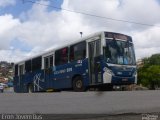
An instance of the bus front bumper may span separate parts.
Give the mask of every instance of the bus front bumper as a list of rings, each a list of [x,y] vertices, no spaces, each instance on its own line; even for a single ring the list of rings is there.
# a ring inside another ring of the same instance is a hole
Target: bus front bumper
[[[122,77],[116,76],[112,76],[111,84],[116,85],[127,85],[134,84],[135,83],[135,79],[137,78],[133,77]]]
[[[103,83],[105,84],[120,85],[126,85],[135,84],[137,80],[137,79],[136,75],[131,77],[125,77],[115,76],[110,74],[106,72],[103,74]]]

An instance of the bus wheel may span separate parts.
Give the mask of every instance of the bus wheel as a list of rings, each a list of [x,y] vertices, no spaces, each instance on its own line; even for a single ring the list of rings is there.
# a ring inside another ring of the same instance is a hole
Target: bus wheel
[[[28,89],[28,93],[33,93],[34,92],[33,87],[33,85],[31,84],[29,84]]]
[[[82,77],[78,76],[74,78],[73,83],[73,90],[77,92],[80,92],[85,91],[85,87],[84,86]]]

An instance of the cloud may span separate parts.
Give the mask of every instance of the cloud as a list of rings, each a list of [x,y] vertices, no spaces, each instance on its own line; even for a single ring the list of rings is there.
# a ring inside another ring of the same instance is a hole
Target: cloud
[[[0,50],[0,61],[5,61],[12,62],[19,61],[23,59],[27,56],[27,53],[24,52],[19,50],[15,50],[9,49],[11,50],[7,49],[9,50]]]
[[[11,5],[13,5],[17,2],[14,0],[0,0],[0,7],[5,7]]]
[[[160,44],[158,42],[160,30],[159,28],[152,26],[142,26],[129,23],[119,22],[107,19],[103,19],[95,17],[88,16],[81,14],[61,10],[57,11],[53,10],[48,10],[48,7],[35,4],[33,4],[32,8],[27,11],[22,13],[19,18],[15,19],[12,15],[7,15],[1,16],[0,23],[1,26],[0,31],[0,38],[6,41],[0,46],[0,47],[6,50],[5,51],[0,51],[4,54],[6,52],[10,53],[14,52],[14,61],[18,61],[26,56],[28,57],[52,48],[60,46],[75,41],[80,38],[79,32],[83,32],[84,37],[85,36],[95,32],[102,31],[110,31],[122,33],[132,36],[135,44],[137,58],[142,58],[142,57],[151,55],[151,54],[159,52],[159,48]],[[62,5],[62,8],[92,14],[109,18],[119,19],[151,24],[160,25],[160,14],[156,14],[160,10],[160,6],[156,0],[148,0],[147,2],[144,0],[137,1],[125,0],[102,0],[98,3],[97,0],[65,0]],[[16,48],[16,46],[10,46],[10,42],[16,39],[25,43],[33,49],[29,52],[24,52],[23,49]],[[48,5],[52,5],[52,3],[47,1],[38,1],[43,4]],[[7,50],[5,49],[10,47],[9,46],[14,48]],[[10,56],[11,54],[7,55]]]
[[[151,55],[156,53],[160,53],[160,41],[159,43],[160,37],[160,28],[158,27],[152,27],[152,28],[141,31],[131,33],[133,34],[133,38],[135,45],[136,55],[137,53],[137,59],[144,57],[146,57],[151,56]],[[158,26],[160,25],[160,24],[155,25]]]
[[[4,50],[0,50],[0,61],[16,62],[23,61],[21,60],[28,59],[30,57],[32,57],[36,55],[34,54],[38,55],[40,52],[42,48],[38,47],[34,47],[30,52],[23,51],[19,49],[15,49],[11,47],[10,49]]]
[[[12,15],[8,14],[4,14],[6,15],[0,16],[0,27],[1,25],[0,30],[0,35],[6,34],[4,33],[10,30],[14,27],[19,23],[19,20],[18,19],[14,19]]]
[[[47,11],[47,7],[40,6],[35,4],[36,5],[33,5],[32,9],[27,12],[29,13],[26,13],[27,17],[26,16],[27,20],[23,22],[22,22],[20,26],[17,26],[16,31],[14,31],[14,33],[17,37],[19,39],[34,47],[35,46],[40,46],[43,48],[47,49],[50,47],[54,46],[58,46],[65,42],[65,43],[69,42],[68,43],[72,41],[80,38],[80,36],[79,32],[83,31],[84,33],[84,35],[93,31],[91,27],[86,23],[84,21],[82,16],[78,14],[59,11],[53,11],[49,12]]]
[[[129,0],[122,0],[121,11],[125,17],[124,18],[128,20],[135,21],[142,23],[154,24],[152,25],[159,23],[160,19],[160,14],[157,14],[157,11],[160,11],[160,7],[157,1],[158,0],[148,0],[146,3],[146,0],[135,1]]]
[[[0,45],[0,49],[8,49],[10,47],[10,43],[12,39],[13,37],[14,39],[14,34],[13,32],[17,25],[18,26],[20,23],[19,19],[14,19],[12,15],[6,14],[7,15],[0,16],[0,27],[1,25],[0,30],[0,40],[2,41]]]

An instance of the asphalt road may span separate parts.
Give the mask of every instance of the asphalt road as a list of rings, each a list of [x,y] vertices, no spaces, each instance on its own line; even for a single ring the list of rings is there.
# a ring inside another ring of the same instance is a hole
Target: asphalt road
[[[0,93],[0,120],[2,119],[4,114],[15,114],[13,115],[20,114],[18,115],[25,114],[40,114],[44,120],[73,120],[75,119],[80,120],[154,120],[160,120],[160,91],[123,91],[101,92],[67,92],[45,93],[24,93],[26,94],[20,93],[13,93],[13,89],[12,88],[4,90],[4,93]],[[147,119],[143,119],[144,116]],[[7,120],[14,119],[12,118]]]
[[[110,115],[134,113],[134,114],[141,113],[159,113],[160,111],[160,91],[158,90],[156,91],[123,91],[101,92],[67,92],[45,93],[10,93],[12,92],[6,93],[0,93],[0,113],[21,113],[26,114],[31,113],[52,114],[106,114]]]

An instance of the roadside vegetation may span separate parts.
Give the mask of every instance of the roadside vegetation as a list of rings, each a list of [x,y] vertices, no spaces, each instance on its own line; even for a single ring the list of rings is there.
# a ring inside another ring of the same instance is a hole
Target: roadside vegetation
[[[155,89],[160,88],[160,54],[155,54],[151,56],[152,57],[142,59],[142,66],[138,68],[138,84],[140,84],[144,86],[149,88],[150,89],[154,90]]]

